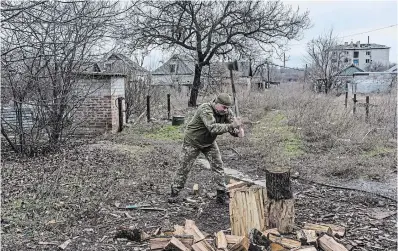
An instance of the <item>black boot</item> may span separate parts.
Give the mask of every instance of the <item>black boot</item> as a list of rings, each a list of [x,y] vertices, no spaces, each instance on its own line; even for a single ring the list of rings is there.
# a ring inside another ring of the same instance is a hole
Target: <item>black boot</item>
[[[216,201],[219,205],[220,204],[224,205],[229,204],[229,197],[228,193],[224,190],[217,190]]]

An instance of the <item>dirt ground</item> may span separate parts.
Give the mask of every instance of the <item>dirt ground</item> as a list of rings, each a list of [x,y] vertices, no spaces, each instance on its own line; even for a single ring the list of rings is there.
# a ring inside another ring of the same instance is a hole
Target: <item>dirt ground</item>
[[[72,240],[65,250],[148,250],[147,244],[131,242],[125,239],[114,239],[116,229],[121,226],[135,227],[151,233],[160,226],[163,230],[172,229],[175,224],[183,225],[186,218],[194,220],[201,230],[209,234],[229,228],[229,214],[227,205],[223,206],[216,204],[213,198],[209,198],[207,194],[214,191],[210,171],[197,165],[193,168],[184,193],[188,196],[194,182],[200,185],[200,197],[193,197],[199,203],[168,204],[167,199],[171,180],[178,162],[178,154],[181,147],[181,132],[168,126],[163,127],[161,133],[150,125],[128,128],[118,135],[108,135],[72,145],[60,153],[37,157],[32,159],[19,158],[15,155],[2,151],[2,195],[1,238],[3,250],[56,250],[58,245],[68,240]],[[337,224],[347,227],[347,236],[341,240],[344,244],[354,246],[353,250],[397,250],[397,228],[396,201],[387,199],[367,193],[327,187],[298,179],[293,179],[293,189],[295,196],[296,221],[298,228],[306,222],[316,223],[320,222]],[[254,179],[264,178],[262,169],[271,164],[264,159],[253,141],[252,126],[248,124],[247,137],[243,140],[223,135],[218,140],[226,167],[237,169],[248,174]],[[291,158],[296,170],[305,178],[305,168],[314,168],[310,165],[314,159],[301,157]],[[119,204],[124,205],[147,204],[153,207],[164,209],[163,211],[120,210],[115,206]]]

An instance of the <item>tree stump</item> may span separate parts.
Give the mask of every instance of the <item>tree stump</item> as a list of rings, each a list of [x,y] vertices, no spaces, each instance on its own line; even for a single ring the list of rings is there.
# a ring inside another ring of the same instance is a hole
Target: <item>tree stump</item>
[[[267,229],[272,228],[277,228],[280,233],[290,233],[293,231],[294,221],[294,201],[292,192],[291,188],[290,175],[290,170],[288,169],[276,168],[278,169],[266,169],[266,186],[267,190],[265,202],[265,218],[266,220],[265,225]]]

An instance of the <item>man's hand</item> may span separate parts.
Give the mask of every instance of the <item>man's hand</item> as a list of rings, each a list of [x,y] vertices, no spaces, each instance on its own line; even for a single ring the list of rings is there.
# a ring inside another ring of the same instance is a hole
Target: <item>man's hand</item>
[[[233,120],[232,124],[231,122],[232,128],[239,128],[241,125],[241,119],[240,118],[236,118],[236,116]]]
[[[238,137],[241,138],[245,137],[244,136],[244,130],[241,126],[239,129]]]

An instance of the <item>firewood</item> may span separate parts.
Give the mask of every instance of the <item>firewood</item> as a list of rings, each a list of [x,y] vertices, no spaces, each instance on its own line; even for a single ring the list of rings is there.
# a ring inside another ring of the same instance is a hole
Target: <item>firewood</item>
[[[187,248],[181,241],[174,237],[172,237],[170,241],[168,243],[165,248],[165,250],[175,250],[186,251],[190,251],[190,248]]]
[[[295,215],[294,206],[294,199],[285,199],[277,200],[266,197],[264,206],[266,210],[265,211],[265,215],[266,223],[265,221],[266,228],[276,228],[280,233],[284,234],[293,232],[294,226]]]
[[[227,247],[228,243],[225,235],[224,232],[220,231],[216,233],[216,243],[217,249],[227,249]]]
[[[289,250],[285,248],[281,245],[277,243],[271,243],[270,246],[271,247],[267,250],[272,251],[287,251]]]
[[[174,225],[175,232],[174,230],[173,234],[176,235],[183,235],[184,233],[184,227],[179,225]]]
[[[248,183],[243,181],[238,181],[240,182],[237,182],[230,184],[227,185],[227,190],[230,191],[234,189],[240,188],[244,187],[248,185]]]
[[[343,246],[343,245],[339,243],[332,237],[326,234],[325,234],[317,240],[319,247],[323,249],[321,250],[328,251],[348,251],[348,249]]]
[[[264,235],[267,236],[268,236],[269,232],[270,233],[276,236],[278,236],[282,235],[278,232],[277,228],[271,228],[273,229],[268,229],[264,231],[263,232]]]
[[[293,198],[293,194],[291,189],[290,174],[290,169],[286,168],[275,168],[271,169],[265,169],[266,179],[267,197],[274,200],[291,199]]]
[[[231,233],[234,235],[243,236],[247,235],[249,231],[253,228],[259,229],[260,231],[264,230],[265,226],[265,215],[264,200],[265,188],[255,185],[254,186],[235,189],[230,194],[230,202],[229,206],[231,227]]]
[[[271,243],[269,239],[258,230],[254,228],[255,229],[251,229],[249,233],[249,238],[251,246],[251,250],[262,250],[263,248],[267,248],[269,247]]]
[[[315,244],[317,240],[318,236],[317,238],[316,231],[314,230],[303,229],[297,232],[297,239],[301,241],[302,244]]]
[[[195,251],[215,251],[212,247],[206,240],[203,240],[198,242],[193,245],[192,244],[192,249]]]
[[[193,187],[193,193],[194,195],[198,195],[199,193],[199,185],[198,184],[194,184]]]
[[[290,249],[294,248],[301,247],[301,243],[298,241],[291,239],[280,237],[274,236],[276,235],[268,234],[267,238],[271,241],[282,245],[283,246]]]
[[[189,235],[193,235],[194,237],[194,241],[197,242],[198,242],[205,239],[205,235],[199,230],[195,224],[195,222],[191,220],[186,220],[185,228],[184,229],[184,233]]]
[[[321,224],[329,227],[330,227],[332,231],[332,235],[336,237],[341,238],[345,236],[346,229],[345,228],[345,227],[340,226],[332,224]]]
[[[328,233],[326,234],[332,235],[332,229],[328,226],[319,224],[305,223],[303,229],[314,230],[315,230],[317,234]]]
[[[240,242],[243,237],[244,236],[230,235],[226,235],[226,239],[228,244],[235,244],[239,242]]]
[[[317,249],[315,247],[311,246],[304,246],[302,247],[297,249],[293,249],[290,251],[317,251]]]
[[[157,236],[150,239],[150,249],[153,250],[162,250],[168,245],[170,241],[173,237],[171,236]],[[174,238],[176,238],[182,243],[189,249],[190,249],[194,242],[194,239],[192,235],[182,235],[178,236],[174,236]]]
[[[250,243],[249,239],[245,236],[244,236],[242,237],[241,237],[240,241],[229,248],[230,251],[248,251]]]

